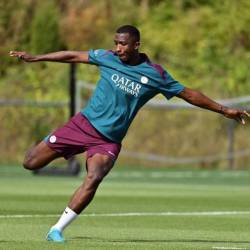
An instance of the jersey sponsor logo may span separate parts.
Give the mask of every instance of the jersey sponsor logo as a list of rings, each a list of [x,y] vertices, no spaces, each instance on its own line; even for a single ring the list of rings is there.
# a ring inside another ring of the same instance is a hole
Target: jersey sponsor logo
[[[57,139],[55,135],[52,135],[52,137],[51,135],[49,139],[50,143],[55,143]]]
[[[126,92],[136,97],[138,97],[138,96],[140,92],[141,86],[142,88],[141,84],[135,82],[125,77],[121,76],[118,75],[118,74],[114,74],[111,76],[111,80],[115,83],[116,87],[117,87]]]

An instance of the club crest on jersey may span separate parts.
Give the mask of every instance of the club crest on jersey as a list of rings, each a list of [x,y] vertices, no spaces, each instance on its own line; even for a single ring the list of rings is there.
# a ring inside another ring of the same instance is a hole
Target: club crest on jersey
[[[125,77],[121,76],[117,75],[119,74],[114,74],[111,76],[111,80],[115,83],[116,87],[117,87],[126,92],[136,97],[138,97],[141,88],[141,84],[135,82]]]
[[[96,50],[94,50],[94,55],[97,56],[98,56],[100,50],[98,49]]]
[[[141,83],[146,84],[148,83],[148,78],[146,76],[142,76],[141,79]]]
[[[55,143],[57,139],[55,135],[52,135],[52,137],[51,135],[49,139],[50,143]]]

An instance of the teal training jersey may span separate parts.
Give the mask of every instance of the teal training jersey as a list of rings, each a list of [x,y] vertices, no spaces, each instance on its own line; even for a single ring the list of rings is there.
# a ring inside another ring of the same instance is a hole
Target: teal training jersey
[[[184,86],[172,78],[170,74],[159,65],[151,63],[145,54],[140,54],[145,57],[145,61],[139,65],[133,66],[123,63],[115,53],[109,50],[98,49],[89,51],[89,63],[99,66],[100,72],[100,79],[97,84],[96,88],[86,107],[81,112],[100,133],[114,142],[121,142],[124,137],[125,136],[130,125],[138,111],[146,102],[159,93],[161,93],[168,99],[180,93],[184,88]]]

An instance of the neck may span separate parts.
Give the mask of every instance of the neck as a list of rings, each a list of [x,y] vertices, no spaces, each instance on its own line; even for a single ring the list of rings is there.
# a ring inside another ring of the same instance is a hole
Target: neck
[[[139,53],[140,52],[136,52],[134,56],[129,60],[126,62],[128,64],[133,66],[136,65],[140,64],[142,61],[142,59]]]

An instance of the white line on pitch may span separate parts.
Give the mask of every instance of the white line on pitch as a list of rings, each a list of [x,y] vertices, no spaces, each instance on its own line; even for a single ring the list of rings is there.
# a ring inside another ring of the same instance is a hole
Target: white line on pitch
[[[120,213],[102,213],[98,214],[98,213],[83,214],[80,216],[89,217],[118,217],[139,216],[213,216],[234,215],[250,215],[250,211],[202,211],[200,212],[140,212]],[[0,219],[9,218],[47,218],[61,216],[58,214],[33,214],[35,215],[27,214],[22,214],[24,215],[18,214],[14,214],[12,215],[0,215]]]
[[[246,250],[246,248],[234,247],[212,247],[212,249],[223,250]]]

